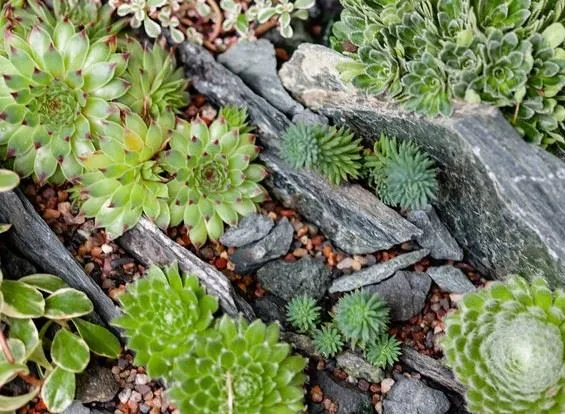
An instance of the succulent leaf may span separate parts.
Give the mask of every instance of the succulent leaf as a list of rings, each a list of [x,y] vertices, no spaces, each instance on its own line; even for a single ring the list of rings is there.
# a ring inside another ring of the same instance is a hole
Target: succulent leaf
[[[290,346],[279,341],[279,328],[278,324],[266,325],[259,319],[250,324],[241,318],[235,321],[224,315],[218,322],[215,329],[199,337],[193,353],[182,356],[172,375],[175,380],[169,392],[171,398],[181,412],[250,414],[259,413],[278,413],[293,414],[303,411],[303,392],[305,358],[290,355]]]
[[[470,411],[485,413],[524,413],[531,412],[560,413],[565,410],[565,381],[562,374],[565,367],[565,357],[563,325],[565,318],[565,295],[560,289],[552,293],[544,279],[534,278],[530,284],[518,276],[510,276],[506,283],[495,282],[477,292],[466,294],[460,303],[458,311],[446,318],[446,333],[441,344],[448,363],[458,379],[466,388],[466,400]]]

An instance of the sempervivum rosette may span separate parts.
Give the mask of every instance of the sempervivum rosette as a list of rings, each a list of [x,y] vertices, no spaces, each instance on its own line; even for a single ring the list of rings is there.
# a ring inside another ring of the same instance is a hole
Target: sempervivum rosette
[[[104,122],[104,135],[99,139],[101,149],[86,157],[84,164],[88,170],[80,179],[80,192],[88,197],[80,208],[86,217],[94,217],[96,226],[105,228],[109,238],[117,237],[137,224],[143,213],[163,228],[169,223],[168,190],[162,169],[154,159],[164,146],[175,123],[174,114],[167,113],[147,125],[139,115],[129,111],[124,117],[123,126],[113,122]]]
[[[194,245],[202,245],[209,238],[216,241],[224,232],[224,223],[235,225],[240,217],[256,211],[256,205],[265,199],[266,191],[259,183],[267,174],[262,166],[250,162],[258,155],[254,136],[230,125],[223,117],[219,117],[209,127],[199,118],[190,123],[180,120],[169,142],[171,149],[162,155],[162,167],[174,175],[174,179],[168,183],[169,192],[171,225],[175,226],[183,222],[188,227],[190,239]]]
[[[0,81],[0,146],[9,158],[14,158],[14,169],[22,176],[34,175],[40,182],[50,181],[56,183],[76,179],[83,170],[81,159],[96,150],[97,126],[115,112],[112,101],[125,94],[129,86],[127,82],[120,78],[127,64],[126,56],[116,53],[116,37],[106,37],[91,43],[85,31],[77,32],[73,24],[66,20],[58,22],[51,35],[48,27],[41,24],[33,26],[25,37],[12,30],[4,31],[4,50],[0,55],[1,76]]]
[[[250,324],[241,318],[235,321],[224,315],[219,321],[216,328],[199,338],[193,352],[180,359],[173,372],[173,380],[169,395],[180,411],[186,413],[217,414],[296,414],[303,411],[303,386],[305,379],[303,372],[307,361],[302,357],[289,355],[291,349],[288,344],[279,342],[279,327],[276,323],[267,326],[259,319]]]
[[[213,314],[218,308],[217,299],[206,294],[195,276],[180,275],[177,263],[162,270],[155,266],[151,267],[143,278],[130,285],[125,294],[119,296],[124,315],[112,321],[114,325],[124,329],[128,342],[128,348],[136,352],[135,363],[147,367],[148,374],[153,378],[163,377],[168,378],[176,358],[189,352],[196,337],[209,327],[213,319]]]
[[[448,363],[461,383],[467,387],[466,397],[469,410],[476,413],[565,413],[565,354],[564,350],[565,294],[561,289],[553,293],[543,279],[537,278],[530,284],[518,276],[512,276],[506,283],[494,282],[489,287],[465,296],[455,314],[446,319],[447,333],[442,343]]]

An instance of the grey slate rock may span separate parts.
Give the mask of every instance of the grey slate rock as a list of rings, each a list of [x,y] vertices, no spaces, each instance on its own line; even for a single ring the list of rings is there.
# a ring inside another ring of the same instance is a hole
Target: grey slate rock
[[[257,316],[257,317],[267,323],[271,323],[278,321],[282,327],[286,327],[286,312],[285,308],[286,304],[284,300],[272,294],[270,295],[266,295],[255,300],[251,305]]]
[[[327,372],[323,371],[316,371],[312,376],[312,384],[318,384],[326,396],[336,403],[338,404],[337,414],[352,414],[371,413],[371,401],[369,396],[352,387],[346,386],[344,382],[338,382],[331,378]]]
[[[463,259],[463,251],[456,241],[441,221],[432,206],[429,211],[417,210],[408,212],[406,217],[411,223],[415,225],[423,231],[423,235],[416,239],[420,246],[430,250],[430,256],[435,259],[442,260],[452,260],[459,261]]]
[[[256,241],[266,236],[270,232],[274,225],[274,221],[271,217],[255,213],[246,216],[237,224],[237,226],[229,228],[220,238],[220,242],[224,245],[230,247],[241,247]]]
[[[442,290],[449,293],[457,293],[461,294],[474,291],[475,287],[462,270],[450,265],[445,265],[438,267],[431,267],[426,270],[426,272],[440,288]]]
[[[388,304],[390,308],[390,316],[393,321],[406,321],[421,312],[424,306],[427,295],[431,286],[431,279],[426,273],[420,272],[397,271],[392,277],[377,284],[366,287],[365,289],[371,292],[378,293]]]
[[[328,118],[322,115],[315,113],[308,109],[306,109],[294,115],[291,121],[296,124],[302,123],[305,124],[321,124],[326,125],[329,123]]]
[[[101,402],[107,402],[112,400],[116,395],[120,388],[119,384],[116,381],[110,369],[96,364],[91,364],[84,372],[77,376],[76,383],[76,394],[75,398],[82,403]]]
[[[435,205],[441,218],[475,265],[495,277],[502,278],[508,274],[522,272],[531,275],[542,275],[554,286],[565,286],[565,162],[534,145],[525,142],[505,119],[497,108],[485,105],[457,105],[452,117],[427,118],[410,113],[398,105],[358,91],[350,84],[343,83],[335,66],[350,59],[322,46],[306,44],[299,47],[290,61],[285,63],[279,73],[284,85],[294,97],[313,110],[351,127],[362,137],[373,142],[382,132],[400,139],[414,139],[436,161],[440,172],[440,190]]]
[[[225,66],[231,71],[241,77],[250,88],[268,101],[273,106],[286,114],[290,117],[304,109],[302,105],[293,100],[283,87],[281,82],[277,74],[277,63],[275,55],[275,49],[271,42],[265,39],[249,42],[241,42],[235,45],[222,54],[218,56],[218,61]]]
[[[399,270],[404,269],[416,263],[428,255],[429,251],[425,249],[421,249],[408,253],[402,254],[390,260],[369,267],[363,270],[355,272],[349,275],[343,276],[333,281],[329,289],[330,293],[350,291],[361,287],[378,283],[390,277]]]
[[[87,407],[83,405],[80,401],[76,400],[74,400],[70,406],[65,409],[62,413],[63,414],[90,414],[91,412],[90,408]]]
[[[37,273],[37,268],[31,262],[12,251],[9,247],[1,249],[1,267],[4,273],[4,277],[7,279],[16,280],[24,276],[32,274]]]
[[[271,231],[269,234],[262,239],[252,244],[239,248],[231,255],[230,260],[234,263],[236,272],[240,274],[247,274],[257,269],[264,264],[270,261],[278,258],[286,254],[290,248],[293,238],[293,228],[287,218],[283,218]]]
[[[314,259],[310,256],[306,256],[295,262],[288,262],[283,260],[279,260],[271,262],[259,269],[257,273],[257,277],[263,288],[275,295],[288,301],[297,296],[304,295],[308,295],[316,299],[323,297],[331,280],[332,270],[319,260]]]
[[[384,378],[384,373],[382,369],[376,367],[357,354],[349,351],[345,351],[336,356],[336,365],[341,368],[349,375],[357,379],[365,379],[374,383],[380,383]]]
[[[409,379],[397,374],[395,377],[395,383],[385,399],[383,404],[384,410],[384,414],[444,414],[450,409],[450,403],[447,397],[440,391],[427,386],[417,379]]]

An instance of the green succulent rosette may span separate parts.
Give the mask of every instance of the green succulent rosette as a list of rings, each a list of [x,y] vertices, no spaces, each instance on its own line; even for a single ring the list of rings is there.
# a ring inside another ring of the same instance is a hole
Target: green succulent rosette
[[[553,292],[542,278],[534,278],[530,284],[519,276],[510,276],[506,282],[495,282],[483,289],[465,295],[456,313],[446,318],[446,334],[441,343],[448,364],[453,370],[457,378],[466,388],[466,397],[468,408],[471,412],[500,414],[553,413],[565,413],[565,329],[565,294],[561,289]]]
[[[182,357],[173,372],[173,380],[168,394],[180,412],[210,414],[224,413],[236,414],[297,414],[304,410],[303,400],[305,376],[303,372],[307,362],[303,357],[290,355],[291,348],[288,344],[279,342],[279,327],[276,323],[266,326],[262,321],[257,320],[250,324],[242,318],[234,320],[225,315],[217,323],[216,328],[199,337],[193,352]]]
[[[121,97],[120,101],[146,119],[155,118],[166,111],[176,111],[188,105],[187,81],[184,77],[182,67],[176,68],[174,56],[156,43],[151,46],[146,43],[142,46],[138,41],[131,37],[127,37],[123,48],[130,56],[127,69],[123,77],[133,86]]]
[[[77,189],[85,200],[80,209],[88,217],[95,217],[95,226],[105,228],[107,235],[111,238],[118,237],[137,224],[143,213],[162,227],[166,227],[170,218],[168,204],[168,189],[164,172],[155,158],[164,147],[175,125],[175,119],[173,113],[167,113],[147,125],[140,116],[132,112],[127,112],[124,117],[123,125],[112,122],[103,122],[104,134],[99,138],[100,150],[94,152],[83,160],[88,172],[81,176]]]
[[[207,295],[200,285],[197,277],[181,274],[176,263],[162,270],[156,266],[150,267],[143,278],[128,286],[126,292],[120,296],[123,315],[115,319],[112,324],[124,330],[124,335],[128,338],[127,347],[135,352],[135,363],[147,368],[148,375],[154,378],[163,378],[168,381],[172,380],[171,373],[174,365],[179,357],[189,355],[196,339],[209,328],[213,320],[213,314],[218,310],[218,302],[215,297]]]
[[[258,204],[266,199],[266,191],[259,183],[266,175],[266,170],[260,165],[251,162],[257,157],[259,151],[253,135],[236,128],[230,128],[230,124],[221,116],[208,127],[200,118],[190,122],[180,120],[169,141],[170,149],[161,155],[161,166],[175,177],[168,183],[170,215],[170,225],[175,226],[183,222],[189,228],[189,236],[193,245],[203,245],[207,239],[218,240],[224,231],[224,223],[232,226],[236,224],[239,218],[256,211]]]
[[[121,76],[127,64],[127,56],[115,53],[117,44],[115,36],[105,37],[95,42],[91,42],[85,31],[77,31],[70,21],[59,21],[52,33],[45,24],[34,25],[27,36],[22,37],[14,30],[4,31],[5,52],[0,53],[0,64],[2,75],[0,79],[0,148],[6,157],[13,160],[13,169],[24,177],[32,175],[41,183],[47,182],[58,183],[75,180],[83,171],[83,160],[97,149],[98,134],[103,121],[118,113],[112,101],[126,93],[129,85]]]

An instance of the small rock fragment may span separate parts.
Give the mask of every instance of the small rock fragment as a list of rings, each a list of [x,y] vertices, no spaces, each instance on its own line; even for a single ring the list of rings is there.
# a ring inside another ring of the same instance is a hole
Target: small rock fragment
[[[76,399],[83,403],[100,402],[106,402],[110,401],[115,397],[119,390],[119,385],[116,381],[110,369],[99,365],[93,364],[88,367],[83,373],[77,376],[76,393]]]
[[[286,325],[286,318],[285,301],[275,295],[271,295],[267,295],[257,299],[251,304],[257,316],[266,323],[272,323],[278,321],[284,328]]]
[[[360,356],[352,352],[346,351],[336,355],[336,362],[337,366],[344,370],[347,374],[357,379],[366,379],[374,383],[380,382],[383,378],[383,371],[368,362]]]
[[[319,385],[325,396],[329,398],[335,403],[337,404],[337,414],[346,414],[370,412],[371,402],[370,397],[365,393],[363,393],[354,387],[346,386],[341,382],[337,382],[330,377],[329,374],[324,371],[316,371],[312,377],[312,382]]]
[[[220,239],[220,242],[227,247],[241,247],[259,240],[264,237],[270,232],[274,225],[274,220],[270,217],[255,213],[253,213],[241,219],[237,226],[229,228]]]
[[[394,379],[390,378],[386,378],[382,380],[381,385],[381,392],[384,394],[388,393],[391,389],[395,382]]]
[[[461,294],[474,291],[475,287],[462,270],[450,265],[443,265],[445,266],[427,268],[426,272],[440,288],[442,290],[448,293],[452,293]]]
[[[394,384],[388,395],[384,401],[384,414],[444,414],[450,409],[450,403],[448,399],[441,391],[428,387],[419,380],[415,379],[409,379],[402,376],[398,375]]]

